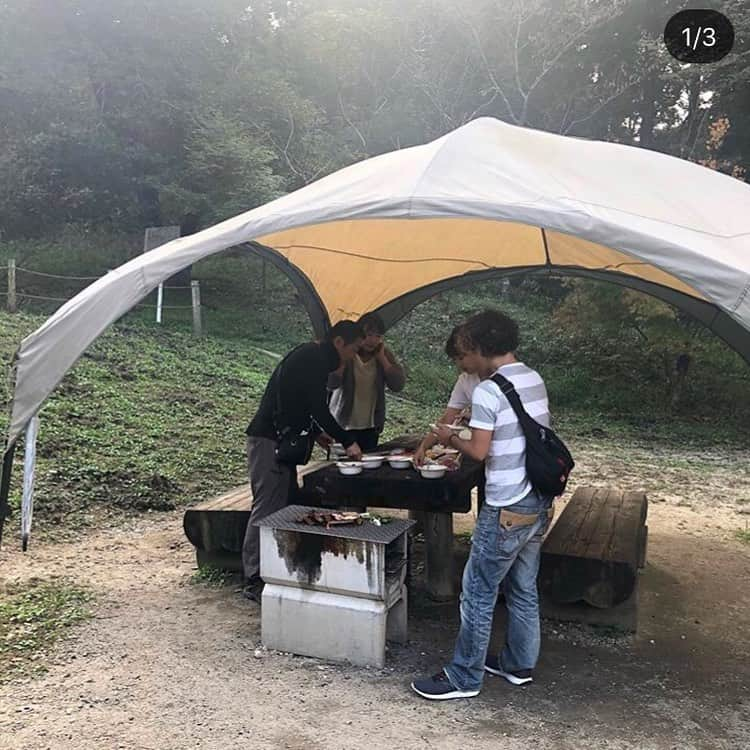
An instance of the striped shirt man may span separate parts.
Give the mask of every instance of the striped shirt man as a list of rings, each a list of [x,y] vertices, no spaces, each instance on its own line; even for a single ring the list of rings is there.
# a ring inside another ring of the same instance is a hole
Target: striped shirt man
[[[486,483],[485,494],[487,504],[497,507],[509,506],[519,501],[531,491],[532,487],[525,470],[525,458],[526,440],[513,408],[494,381],[489,379],[481,382],[473,391],[470,427],[494,432],[485,464]],[[538,373],[520,361],[500,366],[497,371],[512,383],[529,415],[544,426],[550,426],[550,418],[547,392],[544,382]]]

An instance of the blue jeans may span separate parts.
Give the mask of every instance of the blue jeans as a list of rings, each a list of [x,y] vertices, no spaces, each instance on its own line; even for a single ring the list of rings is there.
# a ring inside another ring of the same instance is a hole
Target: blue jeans
[[[500,525],[500,513],[503,509],[484,504],[475,527],[469,559],[464,570],[460,603],[461,624],[452,661],[444,670],[455,688],[465,690],[480,689],[484,675],[484,665],[491,634],[493,616],[500,584],[503,583],[508,615],[506,642],[500,657],[501,666],[508,671],[533,669],[538,658],[540,646],[540,629],[537,582],[542,540],[547,524],[552,499],[539,496],[533,491],[520,501],[504,509],[521,514],[540,515],[533,524],[514,526],[508,529]]]

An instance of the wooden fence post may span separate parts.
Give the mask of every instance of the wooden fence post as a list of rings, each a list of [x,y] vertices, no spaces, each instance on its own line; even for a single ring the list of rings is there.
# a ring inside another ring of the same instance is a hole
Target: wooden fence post
[[[8,265],[7,269],[8,273],[8,287],[7,306],[9,312],[14,313],[17,311],[16,284],[16,265],[15,258],[10,258],[8,261]]]
[[[193,332],[195,336],[202,336],[202,330],[201,307],[199,281],[195,280],[191,282],[192,305],[193,315]]]

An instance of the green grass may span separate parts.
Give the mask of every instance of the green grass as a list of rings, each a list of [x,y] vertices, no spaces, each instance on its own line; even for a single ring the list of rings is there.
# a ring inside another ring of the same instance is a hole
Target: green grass
[[[167,510],[203,500],[245,480],[244,430],[255,409],[277,359],[258,348],[282,354],[295,344],[312,338],[307,316],[290,283],[269,265],[262,287],[262,262],[244,252],[228,251],[193,266],[193,276],[201,280],[206,336],[198,340],[191,335],[191,310],[165,309],[164,325],[156,326],[152,308],[138,308],[111,327],[88,350],[47,401],[41,412],[35,499],[35,533],[61,532],[129,513]],[[722,444],[733,450],[744,449],[743,428],[750,414],[750,369],[718,342],[706,340],[693,366],[686,404],[676,413],[666,412],[659,383],[619,377],[626,359],[631,371],[641,362],[638,351],[626,349],[613,360],[597,358],[594,340],[585,353],[577,350],[552,322],[553,299],[534,287],[505,287],[497,282],[452,291],[424,303],[390,330],[387,341],[408,366],[408,383],[400,398],[390,398],[385,438],[406,432],[423,432],[444,407],[457,373],[442,351],[450,328],[473,312],[488,306],[502,307],[518,320],[522,331],[521,358],[541,371],[547,382],[556,428],[567,438],[612,444],[678,447]],[[25,263],[41,270],[78,275],[97,274],[139,251],[138,243],[96,237],[98,250],[75,251],[76,235],[56,244],[37,243],[26,248]],[[0,311],[0,359],[7,365],[21,338],[40,326],[55,306],[33,304],[14,316]],[[16,508],[20,501],[23,450],[17,450],[10,501]],[[9,394],[3,378],[0,388],[0,430],[6,430]],[[189,292],[168,289],[166,305],[189,305]],[[55,288],[38,279],[35,291],[53,293]]]
[[[247,346],[210,338],[198,341],[188,333],[127,321],[109,330],[91,348],[59,386],[42,411],[38,451],[36,502],[38,520],[52,524],[80,522],[93,504],[101,510],[167,510],[208,496],[242,480],[245,462],[243,430],[258,400],[275,360],[252,350]],[[19,505],[22,451],[18,451],[11,497],[12,504]],[[27,315],[23,317],[30,328],[43,321]],[[0,326],[13,316],[0,314]]]
[[[189,578],[189,583],[195,585],[200,584],[212,587],[221,587],[226,585],[239,576],[228,571],[206,564],[199,566],[196,572]]]
[[[0,685],[19,676],[37,674],[46,670],[45,657],[55,643],[70,633],[72,627],[90,617],[93,597],[90,591],[68,581],[56,579],[52,580],[33,579],[21,585],[9,587],[3,592],[0,601]]]
[[[745,544],[750,544],[750,529],[746,529],[742,530],[743,529],[738,529],[735,533],[736,538],[741,542]]]

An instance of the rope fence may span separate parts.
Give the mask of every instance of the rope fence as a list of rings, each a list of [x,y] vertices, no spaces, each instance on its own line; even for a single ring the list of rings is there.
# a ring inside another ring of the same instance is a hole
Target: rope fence
[[[193,310],[193,330],[196,335],[202,335],[202,321],[200,299],[200,287],[198,281],[193,281],[190,286],[182,285],[160,285],[156,290],[159,302],[155,305],[146,303],[137,303],[134,308],[150,310],[156,310],[157,316],[157,322],[161,323],[161,311],[166,310]],[[15,312],[17,299],[27,299],[66,303],[70,298],[65,298],[31,294],[18,290],[15,285],[15,272],[20,271],[42,277],[54,279],[85,281],[95,280],[102,277],[76,276],[66,276],[35,271],[16,266],[11,260],[10,265],[0,266],[0,272],[8,272],[9,291],[0,291],[0,297],[8,298],[7,306],[10,312]],[[165,305],[161,302],[165,290],[192,290],[192,305]],[[282,358],[281,354],[257,346],[249,345],[251,349],[277,360]],[[402,396],[389,393],[388,397],[393,400],[416,406],[416,402]]]
[[[66,302],[68,301],[68,298],[51,297],[39,295],[34,295],[23,292],[16,291],[16,296],[24,298],[49,301]]]
[[[94,281],[104,277],[107,273],[96,276],[74,276],[54,274],[29,269],[15,265],[16,272],[20,271],[26,273],[42,277],[65,280]],[[174,285],[164,285],[162,289],[175,290],[188,290],[192,287],[188,285],[172,286]],[[9,266],[0,266],[0,271],[8,270]]]
[[[188,310],[192,309],[192,305],[184,305],[180,306],[168,305],[162,305],[160,309],[181,309]],[[135,307],[147,309],[157,309],[157,305],[152,305],[144,303],[138,303]]]
[[[16,272],[21,271],[30,274],[42,277],[66,280],[64,279],[87,281],[92,280],[96,280],[102,277],[104,274],[100,276],[67,276],[47,273],[24,268],[19,266],[15,266]]]
[[[139,303],[133,307],[156,311],[156,322],[161,323],[163,310],[193,310],[193,331],[196,336],[202,335],[202,313],[200,299],[200,281],[192,281],[190,285],[167,285],[161,284],[156,288],[157,298],[157,304]],[[65,298],[25,292],[18,289],[16,281],[17,273],[24,273],[42,278],[66,281],[86,282],[95,281],[105,276],[110,272],[97,276],[76,276],[48,273],[15,265],[15,259],[10,258],[7,265],[0,266],[0,272],[7,272],[7,291],[0,292],[0,297],[6,298],[6,306],[9,312],[13,313],[17,311],[18,301],[22,299],[64,303],[70,300]],[[191,305],[167,305],[163,304],[165,291],[190,290],[191,294]]]

